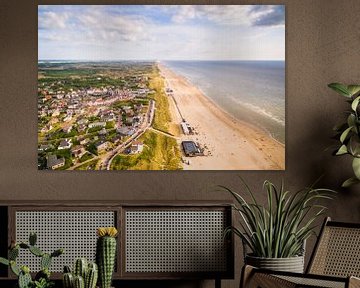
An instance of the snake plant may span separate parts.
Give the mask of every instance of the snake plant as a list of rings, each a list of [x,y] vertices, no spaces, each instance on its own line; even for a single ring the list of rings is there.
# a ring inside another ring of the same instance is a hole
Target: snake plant
[[[236,203],[232,206],[240,215],[239,227],[232,226],[226,229],[225,234],[232,232],[241,238],[244,244],[248,246],[252,253],[252,256],[270,258],[286,258],[301,255],[304,243],[314,231],[318,217],[322,215],[327,207],[318,204],[318,200],[331,199],[334,191],[326,189],[305,188],[295,193],[289,191],[285,191],[283,183],[279,189],[269,181],[264,181],[264,186],[267,196],[267,201],[266,205],[261,205],[255,197],[248,185],[243,181],[245,193],[250,197],[251,201],[247,201],[241,194],[223,186],[219,186],[234,197]]]

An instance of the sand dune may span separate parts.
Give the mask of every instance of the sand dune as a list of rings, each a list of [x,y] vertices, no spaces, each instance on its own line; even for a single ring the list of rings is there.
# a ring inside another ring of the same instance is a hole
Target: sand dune
[[[285,146],[274,139],[264,131],[247,123],[242,122],[234,118],[219,107],[211,100],[184,78],[176,74],[165,66],[158,64],[161,73],[165,78],[166,83],[173,91],[172,97],[169,97],[170,106],[173,122],[179,125],[183,118],[196,130],[195,135],[180,135],[181,141],[188,140],[192,140],[199,143],[205,150],[205,156],[186,158],[190,160],[190,165],[184,164],[184,170],[281,170],[285,169]]]

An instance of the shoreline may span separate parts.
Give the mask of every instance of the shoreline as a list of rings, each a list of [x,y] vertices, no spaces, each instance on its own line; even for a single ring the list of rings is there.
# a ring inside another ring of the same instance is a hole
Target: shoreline
[[[251,127],[255,130],[259,130],[264,133],[266,134],[275,141],[279,143],[281,145],[285,147],[285,143],[283,143],[272,135],[270,131],[269,131],[265,128],[259,125],[256,125],[252,123],[247,122],[244,120],[236,118],[236,117],[229,112],[227,111],[206,94],[202,89],[195,86],[188,78],[181,75],[177,74],[171,70],[172,69],[163,64],[159,64],[161,65],[172,72],[185,80],[188,84],[189,85],[196,87],[203,95],[210,102],[225,114],[226,114],[235,121],[240,123],[241,124],[246,125]]]
[[[285,140],[284,138],[284,143],[278,139],[273,136],[269,130],[259,124],[259,125],[252,123],[246,121],[246,120],[238,118],[229,112],[209,96],[207,95],[205,91],[198,87],[187,77],[180,74],[178,74],[165,64],[161,62],[157,62],[158,67],[160,65],[171,71],[171,72],[175,74],[180,78],[181,78],[190,85],[196,87],[203,95],[205,97],[215,106],[219,109],[221,110],[231,118],[236,121],[245,125],[247,125],[253,127],[253,129],[260,130],[265,133],[275,141],[284,146],[285,148]],[[246,109],[244,105],[242,109]],[[251,111],[255,114],[257,112]]]
[[[185,170],[285,170],[285,145],[275,138],[267,131],[255,125],[236,118],[217,104],[202,91],[191,83],[187,78],[177,74],[162,63],[156,63],[161,75],[165,81],[165,86],[173,90],[169,108],[172,116],[172,122],[180,125],[181,116],[175,111],[179,109],[184,118],[196,131],[195,135],[185,135],[181,132],[180,141],[189,140],[200,143],[201,147],[205,147],[206,156],[190,157],[191,165],[184,165]]]

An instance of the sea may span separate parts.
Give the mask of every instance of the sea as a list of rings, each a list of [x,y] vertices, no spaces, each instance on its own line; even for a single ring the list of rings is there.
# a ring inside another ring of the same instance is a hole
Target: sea
[[[285,143],[285,61],[163,61],[161,62],[175,73],[184,77],[192,84],[198,88],[208,97],[224,110],[239,120],[250,123],[264,130],[281,143]]]

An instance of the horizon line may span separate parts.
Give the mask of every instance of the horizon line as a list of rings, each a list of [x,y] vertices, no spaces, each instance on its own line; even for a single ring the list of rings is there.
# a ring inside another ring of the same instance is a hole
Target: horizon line
[[[45,61],[67,61],[88,62],[105,62],[126,61],[145,61],[152,62],[171,61],[287,61],[284,59],[160,59],[109,59],[93,60],[85,59],[38,59],[38,62]]]

